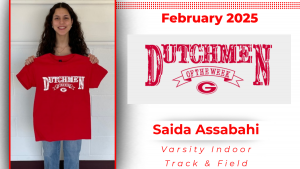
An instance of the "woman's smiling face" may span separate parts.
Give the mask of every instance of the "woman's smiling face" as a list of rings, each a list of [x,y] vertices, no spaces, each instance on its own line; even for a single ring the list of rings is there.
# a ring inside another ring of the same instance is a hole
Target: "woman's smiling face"
[[[52,23],[53,28],[57,34],[61,35],[65,35],[70,31],[73,21],[67,9],[63,8],[57,8],[53,16]]]

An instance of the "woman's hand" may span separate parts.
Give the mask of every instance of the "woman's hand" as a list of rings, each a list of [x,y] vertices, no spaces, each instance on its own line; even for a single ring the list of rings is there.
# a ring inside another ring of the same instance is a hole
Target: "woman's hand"
[[[92,64],[97,63],[98,65],[99,61],[98,58],[91,54],[88,55],[88,56]]]
[[[33,56],[28,57],[25,61],[25,65],[28,65],[32,63],[33,61],[34,63],[34,60],[36,57],[32,55]]]

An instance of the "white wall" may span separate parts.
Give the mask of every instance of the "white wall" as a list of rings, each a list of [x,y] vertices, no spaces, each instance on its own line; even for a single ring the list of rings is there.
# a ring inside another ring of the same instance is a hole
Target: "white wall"
[[[90,90],[91,97],[92,123],[92,140],[83,140],[80,156],[80,160],[114,160],[114,67],[114,1],[101,1],[97,0],[91,1],[86,1],[74,0],[72,1],[64,1],[71,6],[78,16],[81,23],[85,39],[88,46],[100,61],[99,64],[108,70],[108,74],[101,83],[99,88]],[[43,28],[44,20],[50,8],[58,1],[48,0],[37,0],[33,1],[24,0],[20,1],[12,1],[11,4],[11,95],[11,161],[36,160],[43,160],[42,151],[42,146],[41,142],[35,142],[33,127],[33,118],[32,116],[35,88],[26,91],[16,78],[16,74],[21,70],[27,57],[35,54],[37,49],[38,44]]]

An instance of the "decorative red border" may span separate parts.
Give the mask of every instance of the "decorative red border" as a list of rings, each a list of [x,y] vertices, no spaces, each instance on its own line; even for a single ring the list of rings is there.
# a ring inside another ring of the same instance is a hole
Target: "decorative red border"
[[[9,169],[11,169],[11,0],[9,0]]]
[[[115,72],[114,75],[115,75],[114,79],[115,81],[114,85],[115,93],[114,92],[115,96],[114,100],[115,106],[115,115],[114,120],[115,118],[114,122],[115,124],[114,123],[115,128],[114,133],[115,131],[114,136],[115,136],[114,143],[114,159],[115,163],[114,168],[116,169],[117,167],[117,154],[116,156],[117,152],[117,80],[116,78],[117,70],[116,66],[117,68],[117,55],[116,51],[117,52],[116,48],[117,44],[116,31],[116,23],[117,25],[116,21],[117,17],[116,19],[116,6],[114,9],[114,15],[115,13],[114,20],[114,33],[115,37],[114,41],[115,41],[114,47],[115,57],[115,61],[114,66],[115,64],[115,70],[114,68]],[[116,0],[114,0],[114,1],[116,5]]]
[[[114,97],[115,105],[115,146],[115,168],[117,168],[117,162],[116,164],[117,156],[117,141],[116,143],[117,135],[117,122],[116,118],[117,114],[117,90],[116,85],[117,81],[116,76],[117,71],[116,66],[117,66],[116,61],[117,52],[116,47],[117,43],[116,32],[116,9],[300,9],[300,2],[117,2],[115,1],[115,42],[115,78],[114,76],[115,82],[115,99]],[[9,169],[11,168],[11,127],[10,129],[11,123],[11,65],[11,0],[9,0]]]
[[[116,2],[116,9],[300,9],[300,2]]]
[[[11,0],[9,0],[9,169],[11,169]],[[115,136],[114,143],[115,147],[114,149],[115,153],[114,158],[115,156],[114,162],[115,160],[114,166],[115,164],[115,169],[116,169],[117,165],[116,160],[116,145],[117,147],[116,139],[117,135],[116,131],[117,123],[116,118],[117,112],[116,114],[117,108],[117,104],[116,100],[117,96],[116,97],[117,92],[116,87],[116,7],[114,10],[115,15],[114,20],[115,18],[114,24],[115,22],[115,28],[114,32],[115,38],[115,43],[114,47],[115,55],[115,64],[114,62],[115,68],[114,67],[115,73],[114,77],[115,81],[114,86],[115,94],[114,101],[115,105],[115,109],[114,113],[115,117],[114,123],[115,121],[114,127],[115,125],[114,136]],[[116,0],[115,0],[115,4],[116,4]]]

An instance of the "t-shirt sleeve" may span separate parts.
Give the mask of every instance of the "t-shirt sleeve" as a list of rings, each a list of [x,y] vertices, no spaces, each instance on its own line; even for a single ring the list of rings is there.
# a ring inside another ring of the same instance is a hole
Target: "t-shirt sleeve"
[[[91,76],[90,81],[89,88],[98,88],[99,85],[102,80],[106,75],[108,72],[108,71],[99,65],[97,64],[92,64]]]
[[[35,87],[36,86],[34,78],[34,74],[33,63],[29,65],[25,65],[21,71],[16,75],[18,80],[19,80],[19,81],[27,90],[31,88],[31,87]]]

